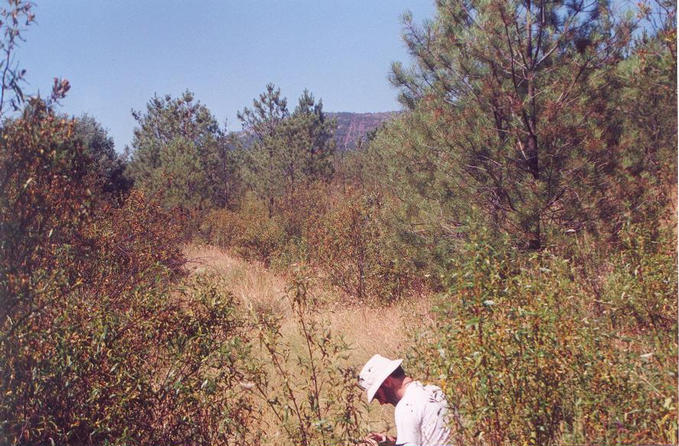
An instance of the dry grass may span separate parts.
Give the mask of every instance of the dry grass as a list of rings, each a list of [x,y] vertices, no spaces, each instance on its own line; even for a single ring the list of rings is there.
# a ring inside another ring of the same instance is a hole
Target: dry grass
[[[373,354],[378,353],[391,358],[402,358],[404,353],[407,349],[412,327],[422,323],[424,318],[429,318],[430,303],[428,299],[414,299],[402,301],[387,307],[372,307],[361,305],[342,306],[338,304],[332,305],[324,309],[320,316],[326,320],[334,332],[343,336],[351,347],[353,353],[350,361],[358,370]],[[389,405],[381,406],[375,401],[369,407],[369,413],[363,414],[370,430],[390,433],[395,435],[395,428],[393,422],[393,407]]]
[[[356,364],[362,364],[373,354],[378,352],[386,356],[396,357],[401,355],[405,348],[405,343],[409,341],[408,328],[429,316],[430,301],[426,298],[408,299],[389,306],[376,307],[340,302],[340,295],[333,295],[333,290],[315,289],[314,294],[322,296],[317,311],[318,318],[329,323],[333,332],[342,336],[351,345],[355,355]],[[260,264],[246,261],[215,247],[191,245],[185,248],[184,252],[188,260],[187,265],[191,273],[212,272],[221,275],[226,281],[230,290],[248,308],[272,310],[278,315],[290,315],[289,302],[286,296],[287,283],[284,278],[273,273]]]
[[[352,353],[349,364],[359,369],[375,352],[393,358],[403,357],[413,327],[422,324],[429,316],[430,300],[420,297],[388,306],[374,307],[358,304],[348,304],[337,291],[318,286],[311,292],[320,299],[315,311],[317,320],[328,325],[335,336],[341,336],[349,345]],[[287,285],[285,278],[275,274],[260,264],[246,261],[218,248],[192,245],[185,248],[184,252],[188,260],[187,267],[191,273],[209,272],[218,274],[224,278],[230,291],[251,311],[260,312],[266,311],[283,316],[281,331],[292,346],[303,341],[291,316],[290,303],[286,293]],[[394,432],[393,421],[393,409],[390,405],[381,407],[373,403],[365,417],[371,430]],[[277,434],[270,431],[270,438],[276,439]]]
[[[253,262],[248,262],[230,254],[216,247],[191,245],[184,248],[184,253],[187,259],[187,267],[191,274],[206,272],[215,273],[224,278],[230,291],[248,308],[257,311],[269,310],[275,314],[286,315],[290,312],[285,298],[287,285],[285,280],[269,271],[261,265]]]
[[[387,307],[371,307],[360,305],[343,306],[337,305],[324,309],[322,316],[327,320],[334,331],[342,335],[351,345],[354,351],[357,364],[364,364],[375,352],[390,357],[401,357],[406,349],[410,334],[409,327],[428,317],[428,300],[405,300]]]

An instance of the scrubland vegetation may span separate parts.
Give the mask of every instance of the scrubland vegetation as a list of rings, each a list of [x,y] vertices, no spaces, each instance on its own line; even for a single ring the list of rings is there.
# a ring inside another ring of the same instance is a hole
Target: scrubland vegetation
[[[56,80],[50,98],[25,97],[21,90],[23,72],[3,64],[0,170],[0,444],[355,444],[370,429],[389,427],[389,414],[366,406],[355,382],[356,369],[374,352],[405,356],[408,373],[442,386],[452,406],[455,444],[492,445],[539,444],[677,444],[677,181],[676,3],[640,3],[629,13],[613,14],[602,2],[437,1],[437,16],[419,28],[404,16],[404,38],[413,57],[411,69],[395,63],[391,80],[399,88],[405,110],[349,152],[339,152],[320,100],[306,91],[292,110],[273,83],[238,115],[245,132],[229,134],[191,93],[150,98],[146,110],[134,112],[137,124],[129,158],[118,153],[97,118],[61,116],[57,101],[67,98],[68,82]],[[16,0],[3,8],[3,51],[13,56],[24,29],[34,20],[30,5]]]

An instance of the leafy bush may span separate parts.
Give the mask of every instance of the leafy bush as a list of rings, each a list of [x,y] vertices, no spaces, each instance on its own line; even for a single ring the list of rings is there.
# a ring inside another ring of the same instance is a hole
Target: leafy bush
[[[170,300],[162,293],[137,290],[128,302],[101,295],[96,302],[78,293],[72,294],[54,310],[52,323],[39,331],[21,332],[22,338],[32,348],[25,346],[15,353],[6,365],[15,375],[6,382],[12,393],[3,403],[4,435],[11,443],[44,444],[51,439],[60,444],[156,444],[169,441],[180,444],[243,444],[249,418],[250,404],[239,383],[242,375],[238,367],[239,359],[248,351],[239,333],[242,326],[235,315],[233,300],[205,281],[198,281]]]
[[[208,281],[189,281],[182,292],[172,292],[182,272],[181,235],[174,215],[134,191],[120,207],[104,201],[89,172],[94,170],[93,162],[73,132],[73,121],[59,118],[40,101],[34,101],[21,118],[5,124],[0,142],[1,184],[0,221],[3,234],[0,276],[2,318],[0,328],[0,436],[6,444],[155,444],[162,443],[221,444],[244,443],[249,417],[249,402],[238,384],[242,375],[238,365],[248,350],[243,345],[243,324],[235,314],[233,297]]]
[[[200,230],[202,237],[208,241],[221,247],[233,248],[239,254],[248,259],[254,259],[269,264],[275,253],[284,244],[285,236],[284,229],[281,223],[281,218],[277,216],[269,216],[266,205],[249,194],[243,201],[241,208],[237,211],[222,209],[211,211],[202,223]]]
[[[56,273],[64,263],[68,263],[76,236],[83,227],[94,205],[92,190],[93,179],[90,173],[90,160],[85,154],[82,145],[72,139],[73,122],[58,118],[41,101],[35,101],[25,112],[21,118],[3,126],[0,148],[0,231],[3,235],[0,245],[1,324],[7,324],[7,317],[28,317],[29,309],[37,304],[33,301],[37,290],[46,287],[56,288],[63,282]]]
[[[636,231],[634,237],[636,248],[629,246],[619,256],[600,268],[603,295],[597,296],[598,289],[589,286],[576,265],[547,253],[528,255],[500,245],[489,244],[485,236],[472,236],[465,249],[450,267],[450,289],[441,299],[435,324],[421,333],[420,341],[412,353],[420,364],[432,365],[428,372],[441,382],[454,406],[458,444],[557,444],[562,441],[569,443],[676,443],[677,324],[676,319],[676,253],[667,239],[653,242]],[[647,250],[641,256],[639,248]]]
[[[381,218],[379,198],[363,192],[350,190],[344,195],[309,227],[306,234],[310,252],[311,262],[321,267],[327,274],[330,281],[350,295],[360,300],[371,298],[385,302],[397,299],[418,285],[415,268],[403,244],[395,244]]]

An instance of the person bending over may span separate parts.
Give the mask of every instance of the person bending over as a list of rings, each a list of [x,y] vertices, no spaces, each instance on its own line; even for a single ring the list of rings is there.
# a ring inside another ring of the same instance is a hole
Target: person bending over
[[[448,423],[448,406],[444,393],[439,387],[431,385],[426,386],[406,375],[401,365],[402,359],[393,360],[376,354],[365,364],[359,375],[359,386],[365,391],[369,403],[374,399],[378,400],[380,404],[390,404],[395,406],[394,416],[397,433],[396,439],[383,433],[370,433],[366,438],[367,443],[374,445],[440,446],[449,445],[450,439],[450,429]]]

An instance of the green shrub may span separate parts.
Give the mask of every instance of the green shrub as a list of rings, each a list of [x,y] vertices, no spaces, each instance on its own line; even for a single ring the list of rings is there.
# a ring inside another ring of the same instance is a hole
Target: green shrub
[[[545,252],[531,255],[487,242],[487,237],[472,235],[465,248],[450,266],[450,289],[441,299],[435,324],[422,332],[411,362],[422,364],[422,372],[440,380],[452,403],[458,444],[538,444],[581,443],[603,444],[676,443],[676,365],[677,343],[676,306],[676,254],[667,240],[653,242],[644,254],[625,246],[619,257],[600,267],[602,288],[591,287],[583,278],[580,266]],[[634,234],[635,245],[648,248],[650,241],[638,232]]]
[[[249,195],[243,201],[241,208],[237,211],[222,209],[213,211],[206,217],[201,225],[201,235],[209,242],[225,248],[233,248],[235,252],[248,259],[254,259],[269,264],[277,251],[284,244],[285,234],[280,216],[269,216],[268,209],[264,203]]]
[[[73,122],[61,119],[39,101],[34,101],[21,118],[5,124],[0,142],[1,190],[0,219],[3,235],[0,264],[1,317],[0,326],[0,436],[2,444],[244,444],[250,416],[249,400],[239,384],[242,375],[239,364],[248,350],[243,335],[243,324],[235,314],[233,297],[208,280],[185,281],[183,291],[174,291],[182,274],[181,225],[174,214],[135,191],[120,205],[108,203],[88,173],[95,167],[73,132]]]

